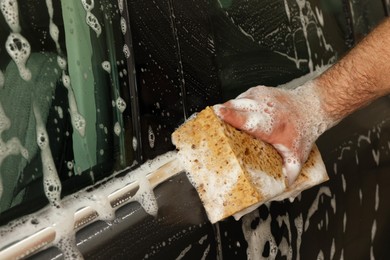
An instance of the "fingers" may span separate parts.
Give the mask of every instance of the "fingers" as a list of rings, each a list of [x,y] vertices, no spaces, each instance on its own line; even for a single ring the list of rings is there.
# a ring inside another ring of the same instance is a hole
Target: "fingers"
[[[288,182],[289,186],[293,184],[300,172],[301,168],[301,163],[298,156],[289,148],[284,145],[280,144],[275,144],[274,146],[281,155],[283,159],[283,173]],[[214,110],[218,117],[234,127],[242,130],[247,131],[246,129],[248,118],[248,112],[244,111],[237,110],[223,105],[215,105]],[[259,135],[265,136],[263,134],[257,133],[256,136],[259,137]]]
[[[215,105],[213,108],[216,115],[224,121],[236,128],[241,129],[245,125],[246,121],[246,116],[243,112],[227,107],[223,105]]]

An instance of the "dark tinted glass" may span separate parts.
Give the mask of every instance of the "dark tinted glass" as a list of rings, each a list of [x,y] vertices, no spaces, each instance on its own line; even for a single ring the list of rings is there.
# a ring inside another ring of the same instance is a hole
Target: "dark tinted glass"
[[[23,213],[34,210],[47,203],[46,196],[54,206],[59,198],[97,181],[138,161],[137,150],[138,137],[133,130],[132,99],[130,88],[133,68],[129,68],[130,52],[131,46],[125,40],[128,33],[125,17],[115,1],[15,1],[1,1],[2,14],[0,18],[0,127],[0,158],[1,184],[0,217],[2,223]]]

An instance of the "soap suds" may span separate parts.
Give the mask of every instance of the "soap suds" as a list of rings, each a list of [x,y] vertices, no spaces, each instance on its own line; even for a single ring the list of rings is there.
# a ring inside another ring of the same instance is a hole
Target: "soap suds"
[[[54,23],[53,18],[54,14],[54,10],[52,2],[52,0],[46,0],[46,5],[48,10],[49,18],[49,29],[50,35],[56,46],[57,52],[61,54],[61,50],[59,42],[59,30],[56,24]],[[62,69],[63,69],[62,66],[58,66]]]
[[[86,12],[86,17],[85,19],[88,26],[89,26],[96,34],[98,38],[102,32],[102,29],[100,24],[98,20],[95,15],[91,14],[93,13],[91,12],[94,7],[95,3],[94,0],[81,0],[81,1],[83,7]]]
[[[124,112],[127,106],[126,102],[120,97],[117,98],[115,103],[119,111],[122,113]]]
[[[31,80],[31,72],[26,66],[26,64],[31,52],[31,47],[27,39],[20,34],[21,30],[19,19],[18,6],[18,2],[15,0],[2,0],[0,3],[0,8],[4,18],[11,30],[11,32],[6,40],[5,47],[8,53],[13,60],[17,66],[21,78],[27,81]]]
[[[60,207],[61,193],[62,187],[61,182],[58,176],[57,170],[51,152],[49,142],[49,137],[48,135],[38,107],[34,102],[33,105],[33,111],[36,123],[37,144],[41,151],[41,155],[43,176],[43,182],[44,190],[45,194],[49,201],[51,205],[56,207]]]
[[[5,44],[8,53],[16,64],[19,71],[20,75],[21,78],[27,81],[31,79],[31,72],[26,66],[26,64],[31,52],[31,47],[29,43],[26,38],[24,38],[21,34],[17,33],[10,33]]]
[[[155,143],[155,135],[153,129],[151,125],[149,125],[148,130],[148,139],[150,148],[152,148],[153,150]]]
[[[20,33],[21,32],[21,28],[19,22],[18,4],[17,0],[4,0],[0,1],[0,8],[4,18],[11,30],[16,33]]]
[[[65,256],[70,256],[79,257],[79,252],[74,241],[75,231],[73,227],[75,213],[81,209],[86,208],[90,208],[98,212],[99,214],[96,220],[112,220],[115,216],[113,208],[107,199],[110,195],[123,188],[125,184],[131,183],[139,180],[140,187],[135,195],[129,200],[125,202],[138,201],[145,209],[149,213],[155,215],[157,212],[157,203],[150,185],[145,177],[150,173],[157,170],[163,165],[173,160],[176,156],[176,152],[169,152],[143,164],[143,165],[122,177],[115,178],[103,184],[99,188],[89,192],[86,191],[88,188],[66,197],[61,202],[61,208],[48,206],[39,211],[32,214],[13,221],[4,226],[0,227],[0,248],[3,248],[17,240],[21,240],[28,236],[30,236],[43,229],[49,227],[55,231],[56,237],[53,244],[63,250]],[[30,221],[32,219],[39,219],[38,223]]]
[[[380,198],[379,193],[379,184],[376,184],[375,200],[375,211],[378,211],[379,207]]]
[[[179,255],[180,256],[176,257],[176,260],[180,260],[184,258],[187,253],[191,250],[192,246],[193,245],[190,245],[188,246],[183,250],[182,251]]]
[[[119,123],[120,122],[116,122],[114,126],[114,132],[117,136],[121,136],[120,135],[122,131],[122,129]]]
[[[109,61],[103,61],[102,63],[102,67],[107,73],[111,73],[111,65]]]

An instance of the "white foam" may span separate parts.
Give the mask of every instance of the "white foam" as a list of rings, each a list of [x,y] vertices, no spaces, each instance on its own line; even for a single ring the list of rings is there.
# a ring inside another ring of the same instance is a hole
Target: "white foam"
[[[123,53],[127,59],[130,57],[130,50],[128,46],[126,45],[128,44],[124,44],[123,48],[122,52],[123,50]]]
[[[68,169],[71,170],[73,169],[74,165],[73,161],[68,161],[67,164]]]
[[[334,259],[334,255],[336,250],[335,245],[335,237],[334,239],[333,237],[332,242],[330,253],[330,259]]]
[[[16,33],[20,33],[21,32],[21,28],[19,22],[18,4],[17,0],[4,0],[0,1],[0,8],[4,18],[11,30]]]
[[[322,250],[321,249],[317,257],[317,260],[324,260],[325,258],[324,259],[324,254]]]
[[[21,34],[17,33],[10,33],[10,34],[7,39],[5,46],[8,53],[11,57],[17,66],[19,71],[20,77],[25,80],[27,81],[31,79],[31,72],[26,66],[26,64],[31,52],[31,47],[28,41]]]
[[[224,211],[225,195],[230,193],[236,182],[241,171],[241,168],[238,161],[234,160],[229,162],[229,171],[224,172],[223,176],[215,174],[209,174],[210,168],[203,166],[208,164],[208,162],[203,161],[202,158],[207,159],[211,156],[208,156],[211,150],[208,142],[203,141],[199,143],[199,147],[196,149],[192,149],[191,145],[187,145],[181,148],[178,153],[178,158],[185,169],[189,172],[195,172],[191,169],[196,168],[197,174],[191,175],[187,175],[190,181],[194,187],[199,188],[198,184],[204,183],[203,189],[206,191],[202,193],[202,200],[204,200],[206,206],[213,206],[207,209],[207,214],[210,221],[214,223],[224,215]],[[197,164],[192,163],[193,158],[199,158]],[[230,182],[224,183],[225,180],[229,180]]]
[[[57,56],[57,63],[59,67],[63,70],[65,70],[67,65],[67,63],[66,59],[60,56]],[[70,79],[68,80],[70,81]],[[70,84],[70,82],[68,83]]]
[[[247,169],[249,174],[250,174],[252,181],[254,185],[263,196],[268,197],[268,196],[272,196],[275,194],[279,194],[283,192],[286,188],[285,182],[283,181],[278,180],[271,176],[263,172],[256,171],[252,169]]]
[[[71,82],[69,75],[66,75],[65,72],[62,76],[62,81],[64,85],[66,88],[70,88]]]
[[[371,241],[373,244],[374,240],[376,234],[377,226],[377,222],[375,219],[372,225],[371,232]]]
[[[191,250],[192,246],[191,244],[189,245],[185,248],[183,249],[179,255],[179,256],[176,257],[175,260],[180,260],[184,258],[187,253]]]
[[[125,19],[122,17],[120,19],[121,30],[123,35],[125,35],[127,30],[127,27]]]
[[[70,115],[71,117],[71,121],[73,126],[79,133],[82,137],[86,134],[85,133],[86,122],[83,116],[76,111],[77,112],[73,112],[73,110]]]
[[[133,150],[136,151],[137,150],[138,142],[136,137],[134,136],[133,135],[132,144]]]
[[[295,156],[294,152],[289,149],[283,145],[281,144],[275,144],[274,146],[282,155],[284,159],[283,168],[283,172],[284,176],[288,179],[289,185],[292,185],[295,180],[298,176],[302,167],[299,161],[301,161]]]
[[[111,65],[109,61],[103,61],[102,63],[102,67],[106,72],[111,73]]]
[[[150,148],[154,148],[155,142],[155,135],[153,131],[152,126],[149,125],[148,130],[148,139]]]
[[[155,197],[151,186],[150,185],[149,181],[147,179],[145,174],[141,174],[138,178],[139,185],[140,187],[136,194],[134,195],[133,200],[138,201],[144,209],[148,214],[156,217],[157,216],[158,208],[157,201]]]
[[[333,213],[336,214],[336,207],[337,209],[336,204],[336,197],[334,194],[331,200],[331,206],[333,210]]]
[[[251,177],[252,182],[260,194],[265,198],[270,197],[274,197],[276,193],[276,195],[281,194],[287,188],[284,181],[277,180],[271,176],[268,175],[263,172],[256,171],[251,169],[247,168],[247,170]],[[257,209],[261,205],[265,202],[261,202],[255,204],[240,211],[234,214],[233,216],[237,221],[243,216]]]
[[[308,228],[310,223],[310,219],[313,215],[318,209],[320,201],[319,200],[321,196],[321,195],[325,195],[329,197],[332,197],[331,191],[330,191],[329,187],[324,186],[319,189],[319,190],[316,197],[311,206],[309,209],[305,223],[304,229],[306,232]]]
[[[56,24],[55,24],[51,22],[49,26],[49,29],[50,35],[55,42],[58,43],[59,37],[59,30]]]
[[[123,113],[125,110],[127,106],[126,102],[120,97],[117,98],[115,103],[120,112]]]
[[[96,211],[100,214],[96,219],[108,220],[113,218],[114,214],[114,209],[106,198],[127,184],[139,180],[140,187],[136,194],[132,199],[125,202],[125,204],[134,201],[139,201],[148,213],[155,215],[157,212],[157,204],[150,185],[145,177],[147,174],[156,170],[176,157],[176,153],[170,152],[157,157],[153,160],[147,162],[123,177],[114,178],[100,187],[90,192],[83,190],[67,197],[62,200],[60,209],[53,207],[46,207],[39,211],[32,214],[13,221],[4,226],[0,227],[0,233],[2,238],[0,241],[0,248],[3,248],[11,243],[22,239],[48,227],[54,230],[56,234],[55,239],[53,243],[63,251],[65,257],[72,259],[81,257],[75,242],[75,231],[74,227],[75,223],[74,217],[77,210],[89,208]]]
[[[60,199],[62,187],[51,152],[49,144],[49,138],[43,121],[39,110],[35,102],[33,105],[33,109],[36,125],[37,143],[41,151],[41,155],[43,176],[43,182],[45,194],[49,201],[51,205],[58,207],[60,206]]]
[[[347,218],[346,212],[344,212],[343,219],[343,232],[345,233],[346,230]]]
[[[99,37],[102,31],[101,25],[100,24],[98,20],[91,12],[87,12],[86,21],[86,22],[90,27],[96,33],[97,37]]]
[[[342,184],[343,190],[345,193],[346,189],[346,182],[345,175],[343,174],[341,175],[342,179]]]
[[[63,111],[62,107],[58,106],[57,108],[57,112],[60,119],[63,119]]]
[[[266,220],[259,219],[261,220],[255,229],[252,229],[251,224],[254,219],[260,218],[258,211],[253,212],[243,217],[243,224],[242,224],[244,236],[248,243],[247,254],[248,259],[275,259],[278,251],[278,247],[275,240],[271,230],[271,223],[272,219],[270,213]],[[265,246],[268,241],[269,245],[269,257],[264,258],[262,254]]]
[[[94,7],[94,0],[81,0],[81,2],[86,12],[90,12]]]
[[[122,129],[120,124],[118,123],[120,122],[116,122],[114,126],[114,132],[118,137],[121,133]]]
[[[118,0],[118,7],[121,14],[123,13],[123,9],[124,5],[123,4],[123,0]]]
[[[375,200],[375,211],[378,211],[379,207],[380,198],[379,193],[379,184],[376,184]]]
[[[95,15],[93,15],[91,11],[92,11],[95,5],[94,0],[81,0],[82,5],[83,7],[86,12],[86,17],[85,19],[88,26],[96,33],[97,37],[99,37],[102,31],[101,25]]]
[[[300,259],[300,250],[302,238],[303,232],[303,220],[302,213],[294,219],[294,223],[296,228],[297,233],[296,246],[297,258],[295,259]]]
[[[372,152],[373,158],[377,166],[379,166],[380,160],[380,151],[379,149],[377,150],[372,149]]]

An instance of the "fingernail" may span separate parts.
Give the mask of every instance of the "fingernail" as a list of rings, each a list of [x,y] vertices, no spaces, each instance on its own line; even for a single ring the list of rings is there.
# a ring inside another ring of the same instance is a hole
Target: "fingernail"
[[[226,109],[223,105],[217,104],[219,105],[214,105],[213,108],[214,112],[218,117],[222,117],[222,112],[223,114],[226,110]]]

